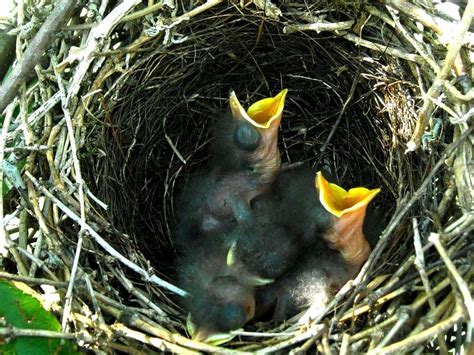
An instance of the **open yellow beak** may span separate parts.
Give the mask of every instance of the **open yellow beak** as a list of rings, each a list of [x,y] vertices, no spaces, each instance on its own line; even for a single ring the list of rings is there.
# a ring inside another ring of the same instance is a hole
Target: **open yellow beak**
[[[247,111],[245,111],[234,92],[231,93],[229,101],[232,113],[234,117],[246,120],[255,127],[267,129],[275,122],[279,122],[282,116],[285,100],[288,89],[284,89],[280,93],[273,97],[263,99],[258,101],[251,105]]]
[[[353,188],[347,191],[336,184],[330,183],[325,179],[321,172],[317,173],[315,184],[319,192],[320,202],[326,210],[337,217],[340,217],[347,213],[363,209],[364,211],[370,201],[380,192],[380,188],[370,190],[363,187],[359,187]]]

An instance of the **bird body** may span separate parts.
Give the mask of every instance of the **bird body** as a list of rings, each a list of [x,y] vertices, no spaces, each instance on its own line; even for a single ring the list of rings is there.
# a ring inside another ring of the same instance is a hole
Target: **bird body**
[[[191,248],[208,240],[213,240],[222,234],[236,227],[238,223],[247,220],[250,215],[250,203],[260,192],[262,188],[254,177],[248,171],[221,173],[210,171],[206,171],[195,176],[186,186],[177,202],[177,210],[178,222],[174,233],[174,237],[178,250]]]
[[[224,236],[228,247],[233,245],[235,258],[245,265],[248,270],[254,274],[267,279],[276,279],[285,273],[293,264],[300,252],[300,246],[293,234],[285,224],[281,223],[279,207],[273,199],[262,196],[255,200],[252,204],[251,217]]]
[[[275,96],[258,101],[245,111],[233,92],[229,99],[230,112],[220,117],[215,127],[209,167],[190,180],[178,199],[177,224],[174,235],[178,249],[192,248],[210,236],[212,241],[216,235],[229,231],[239,223],[249,218],[251,201],[266,191],[277,176],[280,166],[280,156],[277,144],[278,131],[287,90],[285,89]]]
[[[209,166],[189,180],[177,202],[177,224],[173,234],[178,255],[177,266],[180,286],[192,295],[181,302],[199,329],[196,336],[203,339],[215,332],[224,332],[241,327],[253,318],[272,311],[276,320],[285,319],[316,302],[321,302],[322,308],[344,283],[353,278],[367,259],[371,249],[365,237],[363,228],[367,205],[378,193],[379,189],[354,188],[347,191],[335,184],[328,182],[320,172],[316,174],[306,166],[280,171],[280,156],[277,144],[278,131],[287,89],[275,96],[258,101],[245,111],[233,92],[229,98],[230,111],[219,118],[215,126]]]
[[[320,245],[318,249],[310,250],[299,258],[292,269],[281,278],[270,285],[258,290],[256,297],[256,308],[259,316],[263,314],[268,314],[270,308],[273,315],[272,318],[277,321],[288,319],[303,310],[311,306],[322,310],[329,301],[346,282],[355,276],[352,270],[344,261],[339,252],[330,249],[324,245]]]
[[[182,305],[191,315],[193,323],[197,326],[200,337],[206,337],[213,333],[223,332],[238,328],[242,326],[253,317],[255,308],[254,289],[250,284],[250,274],[240,265],[227,265],[226,258],[227,252],[221,247],[212,245],[208,248],[196,248],[194,252],[179,256],[178,264],[179,286],[188,291],[191,295],[182,299]]]
[[[215,334],[230,331],[241,327],[253,318],[255,313],[255,293],[257,288],[273,282],[273,280],[263,278],[251,272],[244,263],[240,262],[233,254],[234,250],[232,246],[228,249],[225,243],[212,243],[205,246],[201,245],[193,250],[180,255],[177,261],[178,285],[187,291],[190,295],[181,299],[182,306],[190,313],[192,321],[197,329],[194,336],[196,339],[203,340]]]
[[[354,277],[368,257],[371,249],[365,237],[363,228],[367,204],[380,191],[358,188],[347,191],[334,184],[329,183],[319,171],[315,180],[313,171],[303,166],[290,171],[282,172],[276,184],[276,188],[289,229],[294,235],[299,236],[300,252],[296,262],[286,274],[273,283],[257,291],[257,316],[268,313],[273,307],[274,320],[283,320],[310,306],[322,309],[330,299],[346,282]]]

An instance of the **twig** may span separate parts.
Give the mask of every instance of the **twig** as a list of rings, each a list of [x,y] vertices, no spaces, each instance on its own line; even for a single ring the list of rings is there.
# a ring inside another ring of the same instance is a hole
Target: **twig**
[[[346,21],[334,23],[329,22],[325,21],[321,21],[323,22],[304,24],[296,24],[288,25],[283,28],[283,34],[290,34],[298,32],[311,31],[315,31],[318,33],[326,31],[332,31],[334,32],[343,30],[347,30],[351,29],[354,24],[354,21]]]
[[[456,32],[458,35],[448,46],[448,48],[444,63],[435,80],[425,96],[423,105],[418,115],[418,118],[415,129],[411,138],[407,145],[406,153],[418,149],[421,143],[421,139],[428,121],[433,111],[433,101],[427,97],[436,98],[439,94],[444,82],[449,76],[455,60],[463,44],[463,40],[471,24],[474,13],[474,0],[469,0],[460,23],[457,27]]]
[[[27,269],[18,251],[18,249],[14,242],[10,239],[9,233],[5,231],[4,233],[6,241],[6,245],[8,249],[12,255],[19,273],[20,274],[24,276],[28,275]]]
[[[37,109],[31,114],[28,117],[28,124],[33,125],[40,119],[45,115],[61,100],[59,91],[52,96]],[[22,129],[23,124],[20,124],[9,136],[10,139],[13,139],[17,132],[21,131]]]
[[[163,4],[161,1],[157,3],[147,7],[144,9],[135,12],[123,17],[118,23],[122,23],[135,20],[150,14],[163,8]],[[96,27],[100,23],[84,23],[86,24],[73,25],[65,27],[64,30],[73,30],[71,31],[79,30],[83,30],[90,29]]]
[[[71,98],[76,96],[82,83],[83,79],[87,72],[90,65],[94,58],[93,54],[98,48],[103,40],[108,37],[108,36],[112,30],[125,15],[128,11],[140,3],[140,0],[125,0],[117,6],[103,19],[101,23],[91,30],[89,37],[82,53],[82,57],[76,70],[73,78],[69,86],[67,100],[69,102]]]
[[[349,355],[349,347],[350,335],[347,333],[343,333],[342,338],[341,346],[340,351],[340,355]]]
[[[70,110],[70,100],[67,99],[66,92],[61,76],[56,69],[57,63],[55,56],[54,55],[51,59],[58,84],[64,117],[66,124],[73,163],[76,181],[78,185],[80,213],[81,222],[85,223],[85,207],[83,181],[77,151],[77,146],[75,138],[74,129],[69,108]],[[84,230],[81,229],[78,234],[78,240],[74,257],[68,288],[66,293],[63,313],[62,318],[62,327],[63,331],[68,331],[68,319],[72,304],[73,296],[73,290],[76,279],[79,261],[81,253],[84,234]]]
[[[472,88],[465,94],[463,94],[454,86],[447,80],[444,80],[443,83],[444,88],[446,91],[446,93],[450,95],[456,99],[462,101],[469,101],[474,100],[474,88]]]
[[[354,309],[348,311],[340,318],[340,322],[345,321],[358,316],[369,311],[374,307],[382,305],[387,302],[388,302],[411,290],[409,286],[405,286],[397,289],[377,299],[373,305],[369,304],[362,305]]]
[[[435,233],[431,233],[428,239],[434,244],[436,248],[447,268],[457,285],[462,296],[464,300],[465,307],[469,316],[470,320],[470,325],[467,330],[469,339],[470,337],[471,339],[474,332],[473,326],[474,324],[474,302],[471,293],[468,286],[461,276],[453,263],[449,257],[440,240],[439,235]]]
[[[130,280],[125,276],[121,270],[112,270],[116,276],[121,282],[125,287],[128,292],[136,297],[140,302],[154,310],[160,317],[160,318],[167,319],[167,315],[161,308],[151,301],[152,300],[143,293],[143,292],[136,288]]]
[[[69,316],[72,308],[73,296],[74,285],[75,285],[78,268],[80,256],[82,248],[83,239],[85,230],[82,228],[78,234],[78,240],[76,245],[76,249],[74,255],[73,264],[71,270],[70,278],[68,286],[65,297],[64,308],[62,316],[62,320],[61,325],[63,331],[68,331],[69,328],[68,323]]]
[[[423,48],[421,43],[420,43],[414,38],[410,34],[401,23],[398,17],[393,13],[394,11],[390,9],[391,14],[394,21],[396,25],[396,28],[420,55],[424,60],[428,64],[429,64],[432,69],[436,74],[440,71],[440,67],[434,58]]]
[[[405,324],[410,318],[411,313],[408,308],[409,307],[400,307],[397,313],[396,317],[398,318],[396,323],[390,329],[385,336],[377,345],[375,349],[380,349],[384,347],[398,332]]]
[[[34,277],[17,275],[5,272],[0,271],[0,278],[10,280],[19,281],[23,282],[27,284],[38,285],[43,285],[41,284],[49,285],[53,286],[57,288],[64,288],[67,286],[67,282],[57,281],[52,280],[43,278],[36,278]]]
[[[416,54],[408,53],[404,50],[387,46],[388,45],[374,43],[367,40],[361,38],[351,33],[347,33],[341,36],[341,37],[363,47],[364,47],[396,57],[415,62],[419,62],[421,57]],[[284,28],[285,33],[291,33],[299,31],[303,31],[314,30],[318,32],[322,31],[324,28],[323,26],[311,26],[311,24],[304,24],[302,25],[294,25],[288,26]],[[330,26],[326,24],[326,29]],[[339,26],[335,26],[336,28]]]
[[[229,334],[234,335],[250,337],[264,338],[267,337],[286,337],[293,336],[297,333],[293,332],[254,332],[238,330],[234,330],[229,332]]]
[[[418,271],[420,275],[421,280],[425,289],[425,291],[429,297],[429,304],[431,309],[436,308],[436,304],[433,296],[431,286],[430,287],[428,276],[425,269],[425,264],[423,251],[422,247],[421,240],[418,228],[418,224],[416,218],[412,219],[414,234],[414,245],[416,256],[415,261],[414,259],[414,264]]]
[[[434,31],[438,34],[442,34],[442,29],[438,25],[434,18],[424,10],[418,6],[414,5],[414,4],[404,0],[379,0],[384,4],[393,8],[403,13],[409,17],[421,23]]]
[[[80,225],[81,228],[89,232],[89,233],[99,245],[111,255],[118,259],[122,263],[143,277],[147,281],[154,283],[180,296],[185,296],[189,294],[155,275],[151,275],[146,271],[122,255],[108,243],[91,227],[87,223],[82,221],[77,215],[50,192],[45,187],[41,185],[37,179],[28,172],[25,172],[26,177],[27,176],[37,189],[41,191],[55,203],[59,209],[61,209],[67,216]]]
[[[20,152],[24,151],[29,152],[42,152],[53,149],[53,147],[45,145],[35,144],[27,146],[20,147],[22,146],[15,147],[11,147],[5,148],[5,153]]]
[[[424,343],[429,340],[433,338],[436,334],[444,333],[455,325],[455,324],[464,319],[464,314],[459,310],[447,319],[438,323],[438,324],[414,336],[410,337],[398,342],[388,346],[380,349],[376,349],[368,352],[369,355],[384,354],[391,354],[407,352],[418,345]]]
[[[210,353],[221,354],[242,354],[243,352],[235,350],[227,349],[195,341],[176,333],[172,333],[166,329],[143,316],[142,316],[135,313],[123,318],[126,325],[143,331],[147,333],[169,342],[181,345],[194,350]],[[122,315],[116,310],[106,306],[105,310],[117,319]]]
[[[141,342],[141,343],[148,344],[164,352],[168,352],[180,354],[199,354],[198,352],[190,350],[166,341],[160,338],[150,336],[131,329],[119,323],[116,323],[111,326],[112,330],[117,333],[130,339],[134,339]]]
[[[272,346],[266,347],[258,352],[262,354],[269,353],[274,353],[278,351],[286,348],[290,346],[298,343],[312,337],[318,337],[322,335],[326,327],[324,325],[316,324],[311,326],[308,330],[299,335],[296,335],[289,339],[276,344]]]
[[[296,348],[290,350],[289,355],[295,355],[307,353],[310,347],[315,343],[317,339],[316,337],[312,337],[307,340],[300,346]]]
[[[436,305],[426,270],[425,269],[425,263],[421,239],[416,218],[412,219],[414,234],[414,244],[416,256],[414,264],[418,271],[426,293],[429,297],[428,302],[431,309],[432,310],[436,309]],[[442,336],[438,333],[437,338],[440,349],[443,354],[447,354],[447,347],[445,342]]]
[[[31,264],[35,264],[45,271],[45,273],[54,281],[59,281],[59,280],[56,276],[43,261],[39,259],[34,255],[32,255],[29,251],[19,247],[17,249],[24,255],[34,263]]]
[[[8,130],[11,120],[15,103],[13,102],[8,108],[4,119],[3,126],[1,133],[0,140],[0,187],[3,187],[4,180],[3,179],[3,166],[2,162],[4,161],[5,147]],[[7,256],[7,241],[4,228],[0,225],[0,255]],[[3,198],[4,196],[3,191],[0,195],[0,219],[3,225],[4,215],[4,203]]]
[[[222,0],[207,0],[205,3],[176,18],[173,19],[173,23],[178,24],[187,21],[193,17],[198,15],[218,5],[224,1]],[[160,33],[166,30],[170,30],[171,28],[162,27],[161,30],[155,33],[153,37],[143,35],[136,40],[131,44],[123,49],[118,51],[118,53],[129,52],[135,52],[141,46],[149,41],[153,39]],[[114,55],[114,51],[110,51],[109,53]]]
[[[414,62],[419,62],[421,58],[419,55],[407,52],[401,49],[397,48],[390,47],[387,45],[375,43],[363,39],[351,33],[349,33],[342,36],[344,38],[358,45],[371,49],[375,51],[385,53],[383,54],[389,55],[403,59]]]
[[[93,285],[90,278],[88,274],[83,274],[83,279],[85,282],[88,295],[92,302],[96,316],[94,316],[98,321],[100,325],[104,325],[105,323],[96,295]]]
[[[87,341],[92,343],[92,338],[85,333],[66,333],[53,331],[32,329],[24,329],[11,326],[6,327],[0,328],[0,335],[6,338],[25,337],[43,337],[47,338],[68,339],[79,339]]]
[[[55,7],[49,15],[29,45],[25,52],[21,62],[14,66],[13,70],[8,79],[0,88],[0,112],[2,112],[15,96],[20,86],[25,80],[34,67],[40,60],[48,45],[50,45],[53,38],[56,34],[56,30],[68,17],[77,1],[75,0],[61,0]]]

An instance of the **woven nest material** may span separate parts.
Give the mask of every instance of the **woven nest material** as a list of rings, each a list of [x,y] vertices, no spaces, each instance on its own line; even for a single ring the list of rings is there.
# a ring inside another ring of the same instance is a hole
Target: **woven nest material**
[[[0,149],[1,158],[17,169],[0,172],[0,177],[15,186],[2,198],[4,229],[0,242],[3,248],[1,279],[23,281],[42,295],[40,285],[50,284],[64,297],[52,306],[65,325],[63,336],[75,338],[81,346],[96,351],[136,353],[163,350],[174,352],[296,351],[393,353],[459,350],[472,348],[473,299],[473,228],[472,123],[471,54],[473,38],[469,29],[474,11],[474,0],[464,4],[387,0],[372,4],[333,1],[312,3],[255,1],[236,3],[214,0],[182,3],[126,1],[82,1],[50,42],[46,53],[16,97],[6,104]],[[283,324],[251,324],[230,341],[219,347],[187,339],[185,327],[187,315],[175,304],[180,290],[174,286],[172,228],[174,199],[188,177],[207,161],[210,130],[219,110],[225,109],[230,90],[234,90],[245,105],[275,94],[284,87],[289,89],[279,141],[283,164],[305,164],[330,170],[344,186],[382,187],[374,206],[386,214],[387,224],[371,256],[356,279],[348,283],[327,306],[324,313],[301,325],[298,317]],[[36,8],[33,0],[14,24],[21,49],[33,42],[31,26],[39,28],[52,7]]]

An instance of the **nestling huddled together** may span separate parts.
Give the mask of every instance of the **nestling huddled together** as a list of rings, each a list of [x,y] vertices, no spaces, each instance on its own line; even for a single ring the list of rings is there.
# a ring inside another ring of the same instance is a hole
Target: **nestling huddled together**
[[[193,338],[204,341],[213,335],[240,328],[252,320],[264,319],[285,320],[312,305],[323,308],[330,298],[349,280],[355,277],[371,252],[363,227],[368,203],[379,193],[380,189],[354,188],[346,190],[334,183],[324,173],[313,171],[310,167],[282,168],[277,139],[288,89],[284,89],[275,96],[259,100],[245,110],[233,91],[230,96],[228,112],[219,116],[214,128],[209,162],[206,167],[189,177],[176,203],[176,225],[173,231],[173,240],[177,253],[176,266],[179,286],[191,294],[182,299],[182,305],[193,325]]]

